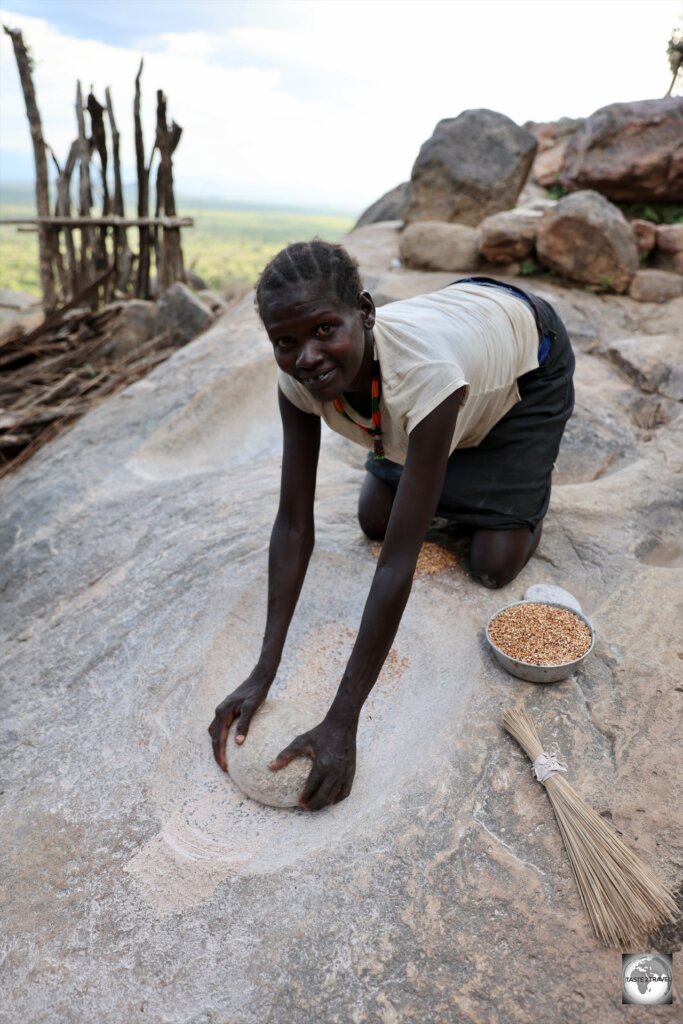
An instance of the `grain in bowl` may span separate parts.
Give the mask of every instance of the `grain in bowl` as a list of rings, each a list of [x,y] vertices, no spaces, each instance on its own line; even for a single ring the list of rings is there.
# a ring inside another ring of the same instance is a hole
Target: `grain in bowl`
[[[493,615],[486,628],[486,638],[499,661],[512,674],[533,682],[556,681],[567,677],[592,649],[594,641],[594,632],[588,619],[582,614],[561,605],[543,602],[521,601],[508,606]]]

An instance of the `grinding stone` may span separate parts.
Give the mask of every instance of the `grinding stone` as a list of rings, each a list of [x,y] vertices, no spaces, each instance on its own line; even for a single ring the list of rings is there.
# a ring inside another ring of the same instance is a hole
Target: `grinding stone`
[[[297,736],[319,724],[322,717],[319,711],[301,703],[267,698],[253,717],[244,744],[238,745],[235,741],[238,719],[234,722],[229,731],[226,748],[229,775],[242,792],[253,799],[265,805],[284,808],[297,806],[300,794],[312,767],[312,760],[306,756],[296,758],[281,770],[273,773],[268,766]]]
[[[569,592],[561,587],[548,583],[538,583],[529,587],[524,594],[524,600],[555,603],[564,605],[579,612],[583,612],[580,602]]]

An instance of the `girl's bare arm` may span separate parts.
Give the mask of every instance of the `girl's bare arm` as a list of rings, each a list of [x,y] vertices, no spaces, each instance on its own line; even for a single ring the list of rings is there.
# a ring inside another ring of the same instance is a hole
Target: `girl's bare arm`
[[[443,486],[450,445],[464,389],[459,389],[434,410],[411,432],[407,459],[393,505],[386,534],[354,647],[334,700],[324,720],[314,729],[296,738],[278,757],[271,767],[276,771],[298,755],[310,756],[314,764],[301,797],[301,806],[309,810],[316,810],[345,798],[350,792],[355,770],[356,734],[360,711],[378,676],[393,641],[411,590],[415,566],[427,530],[435,512]]]
[[[284,435],[280,502],[270,539],[269,558],[267,619],[261,651],[257,664],[249,677],[216,708],[214,719],[209,728],[212,739],[215,759],[223,770],[227,770],[226,747],[227,734],[235,718],[239,718],[237,733],[238,743],[246,736],[251,718],[265,698],[277,672],[287,634],[303,583],[314,544],[314,499],[320,440],[320,418],[297,410],[280,391],[279,400]]]

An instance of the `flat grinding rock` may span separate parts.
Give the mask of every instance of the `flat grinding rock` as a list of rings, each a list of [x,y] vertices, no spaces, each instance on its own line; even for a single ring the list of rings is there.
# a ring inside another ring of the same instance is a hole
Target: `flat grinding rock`
[[[265,805],[284,808],[295,807],[314,762],[308,757],[297,757],[281,770],[274,772],[267,766],[274,761],[279,753],[297,737],[320,723],[321,713],[306,705],[291,701],[267,699],[253,717],[244,744],[238,745],[235,741],[238,719],[234,722],[229,731],[226,748],[229,776],[244,794]]]
[[[525,600],[556,603],[564,605],[578,612],[583,612],[580,602],[568,591],[558,586],[548,583],[538,583],[529,587],[526,591],[524,597]]]

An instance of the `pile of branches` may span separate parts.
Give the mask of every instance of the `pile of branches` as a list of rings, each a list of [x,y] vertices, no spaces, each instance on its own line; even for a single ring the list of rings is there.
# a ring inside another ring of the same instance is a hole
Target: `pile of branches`
[[[0,478],[8,474],[104,398],[115,393],[143,376],[172,353],[179,346],[168,331],[156,335],[129,352],[118,351],[114,339],[120,309],[113,305],[95,313],[91,308],[74,304],[32,330],[20,322],[10,325],[0,333]]]

